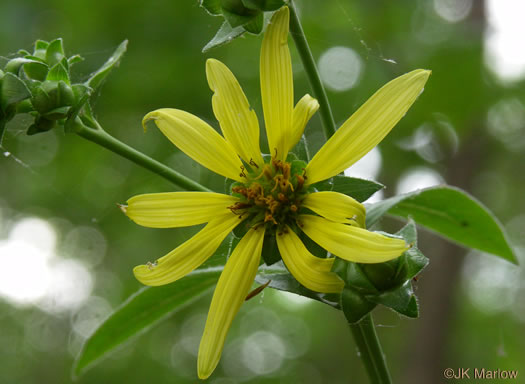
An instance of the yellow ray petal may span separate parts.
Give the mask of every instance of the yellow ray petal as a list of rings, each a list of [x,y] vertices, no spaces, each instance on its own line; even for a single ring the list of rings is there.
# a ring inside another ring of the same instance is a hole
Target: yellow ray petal
[[[264,236],[264,228],[254,229],[252,228],[241,240],[230,257],[220,277],[213,296],[198,354],[198,375],[200,379],[205,379],[210,376],[218,363],[221,355],[227,333],[235,316],[239,310],[247,295],[254,280],[259,264]]]
[[[287,226],[287,232],[277,235],[277,242],[279,251],[286,266],[290,272],[301,284],[307,288],[317,292],[330,293],[337,293],[341,292],[344,286],[344,282],[334,273],[330,272],[334,261],[334,258],[325,259],[316,257],[310,253],[296,234]]]
[[[210,88],[214,93],[212,100],[213,111],[220,124],[223,135],[245,162],[249,164],[251,159],[260,166],[264,165],[259,145],[259,127],[257,117],[254,111],[250,109],[250,106],[246,97],[236,78],[232,73],[224,64],[217,60],[213,59],[208,59],[206,63],[206,72],[208,81]]]
[[[389,82],[380,89],[355,112],[322,147],[311,160],[306,169],[307,183],[312,184],[338,174],[353,164],[367,153],[380,142],[406,113],[422,91],[431,71],[418,69],[401,76]]]
[[[319,104],[317,100],[306,94],[298,102],[293,110],[292,119],[292,129],[290,137],[289,147],[288,151],[292,149],[297,143],[300,139],[303,134],[306,125],[310,119],[319,108]]]
[[[137,195],[129,199],[123,209],[127,216],[136,223],[143,226],[155,228],[167,228],[191,226],[208,222],[218,216],[222,216],[228,212],[228,207],[238,202],[238,198],[218,193],[204,192],[171,192],[169,193],[158,193]]]
[[[277,154],[277,159],[284,160],[287,155],[292,127],[293,95],[293,80],[291,60],[288,44],[289,16],[289,11],[288,7],[283,7],[275,13],[265,33],[261,49],[260,68],[261,95],[266,129],[270,151],[273,157]]]
[[[153,120],[165,136],[176,146],[190,157],[212,171],[224,176],[238,181],[242,181],[240,174],[242,164],[235,151],[231,145],[218,133],[214,129],[201,119],[187,112],[181,110],[165,108],[157,110],[149,113],[144,117],[143,122],[144,127],[148,121]]]
[[[341,258],[349,261],[363,263],[378,263],[390,260],[399,256],[409,248],[404,240],[392,238],[360,228],[330,221],[318,216],[308,215],[300,215],[299,220],[302,230],[313,240],[328,251]]]
[[[167,284],[179,279],[192,271],[213,255],[223,240],[241,220],[235,214],[231,213],[217,218],[211,221],[199,232],[194,236],[166,255],[162,257],[152,264],[142,265],[135,267],[133,271],[136,278],[145,285],[156,286]]]
[[[357,225],[361,227],[365,227],[365,216],[366,212],[364,206],[354,199],[346,195],[340,193],[329,191],[320,192],[308,194],[301,205],[332,221],[342,223],[353,225]]]

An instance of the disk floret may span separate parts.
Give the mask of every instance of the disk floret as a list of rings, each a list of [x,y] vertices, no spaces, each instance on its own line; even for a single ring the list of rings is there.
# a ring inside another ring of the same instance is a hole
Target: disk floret
[[[243,169],[242,173],[246,179],[245,183],[237,182],[232,187],[232,194],[241,200],[228,208],[242,219],[247,218],[246,222],[249,226],[260,225],[265,225],[267,229],[279,230],[295,222],[302,202],[307,193],[304,187],[306,163],[300,160],[284,161],[273,158],[261,168],[254,167],[249,169]]]

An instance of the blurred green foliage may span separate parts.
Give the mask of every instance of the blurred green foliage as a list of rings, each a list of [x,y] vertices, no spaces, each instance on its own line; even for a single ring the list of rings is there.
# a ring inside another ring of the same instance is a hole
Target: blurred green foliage
[[[424,93],[380,147],[383,160],[378,180],[387,186],[385,197],[393,195],[403,174],[417,166],[436,170],[446,182],[465,188],[496,213],[508,228],[521,255],[524,247],[524,150],[506,137],[505,127],[515,116],[501,115],[495,128],[490,128],[486,118],[499,112],[494,107],[506,102],[523,107],[525,92],[522,81],[503,86],[485,67],[483,39],[486,23],[482,1],[476,1],[467,19],[453,24],[438,17],[430,0],[391,2],[384,0],[357,2],[300,0],[299,4],[304,27],[316,60],[331,46],[351,47],[362,59],[362,74],[355,88],[342,92],[328,92],[337,123],[341,123],[380,86],[396,76],[416,68],[432,68],[433,74]],[[64,258],[79,259],[88,265],[93,278],[92,298],[80,309],[49,313],[35,306],[18,306],[0,298],[0,383],[69,383],[72,362],[83,336],[82,321],[98,321],[141,286],[130,273],[133,266],[158,258],[195,233],[197,228],[166,230],[141,228],[131,222],[114,205],[140,193],[175,190],[170,183],[78,137],[58,131],[26,137],[28,118],[18,117],[7,126],[0,159],[0,241],[6,242],[10,227],[23,217],[36,216],[50,221],[57,232],[57,247]],[[247,36],[203,55],[200,51],[220,27],[222,19],[211,17],[194,1],[181,2],[153,1],[23,1],[5,0],[0,3],[0,61],[2,65],[21,48],[31,50],[36,39],[64,38],[66,53],[79,53],[87,60],[76,64],[81,82],[87,79],[125,38],[130,40],[127,54],[100,91],[93,106],[102,125],[116,137],[215,190],[223,191],[222,179],[200,167],[177,150],[156,129],[142,132],[141,119],[147,112],[160,107],[175,107],[194,113],[217,127],[204,72],[205,59],[212,56],[226,63],[236,75],[262,122],[258,74],[260,37]],[[410,321],[383,309],[375,315],[391,371],[399,383],[441,383],[443,368],[473,367],[523,369],[525,319],[523,266],[509,271],[496,258],[463,259],[465,251],[424,233],[419,238],[419,247],[431,262],[418,282],[422,318]],[[363,383],[366,378],[342,314],[318,303],[298,304],[269,289],[243,307],[230,332],[221,365],[210,381],[216,383]],[[79,383],[117,382],[196,383],[196,349],[211,296],[206,297],[134,341],[80,378]],[[71,231],[83,227],[96,228],[106,240],[105,258],[94,264],[82,260],[83,250],[95,246],[83,237],[71,240]],[[422,127],[431,133],[430,153],[403,144]],[[310,91],[298,57],[292,47],[296,96]],[[323,145],[319,117],[315,117],[306,129],[311,152]],[[21,273],[16,254],[0,253],[4,270]],[[492,288],[485,302],[474,299],[472,289]],[[395,232],[402,226],[399,222],[383,222],[384,227]],[[68,240],[78,247],[67,253]],[[524,135],[524,121],[518,127]]]

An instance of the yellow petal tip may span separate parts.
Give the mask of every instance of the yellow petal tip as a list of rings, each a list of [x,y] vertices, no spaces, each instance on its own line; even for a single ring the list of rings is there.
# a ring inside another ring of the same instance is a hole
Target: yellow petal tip
[[[154,111],[149,113],[143,118],[142,122],[142,126],[144,130],[144,132],[147,132],[147,123],[152,120],[157,120],[156,111]]]
[[[125,204],[122,204],[118,203],[116,204],[119,209],[125,214],[127,214],[127,207],[129,207]]]
[[[432,70],[426,69],[418,69],[413,71],[416,77],[420,77],[425,79],[426,82],[432,73]]]
[[[198,377],[200,380],[204,380],[208,379],[211,375],[212,372],[202,372],[199,368],[198,373]]]

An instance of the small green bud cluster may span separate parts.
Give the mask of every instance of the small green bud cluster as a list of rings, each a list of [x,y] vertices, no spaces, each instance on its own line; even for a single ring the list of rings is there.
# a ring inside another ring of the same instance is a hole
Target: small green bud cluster
[[[362,264],[337,260],[334,270],[347,282],[341,297],[341,306],[348,320],[354,322],[359,321],[379,304],[383,305],[405,316],[418,317],[418,303],[412,287],[413,282],[428,263],[428,259],[415,247],[416,235],[414,222],[410,222],[407,226],[402,229],[397,235],[413,246],[398,258],[383,263],[371,264]]]
[[[204,8],[212,15],[217,16],[223,16],[230,26],[234,28],[242,26],[245,31],[256,34],[261,33],[264,25],[264,12],[277,10],[285,4],[284,0],[201,0],[200,4]]]
[[[50,42],[40,40],[36,41],[33,52],[22,50],[18,51],[18,56],[8,61],[3,70],[0,69],[0,144],[1,144],[5,126],[17,113],[29,113],[34,117],[34,121],[27,131],[28,135],[45,132],[59,125],[63,125],[68,129],[67,121],[76,121],[77,117],[85,124],[92,128],[97,128],[89,102],[89,98],[102,83],[113,68],[117,65],[127,48],[127,41],[122,42],[107,61],[83,83],[72,83],[70,73],[71,67],[84,59],[78,55],[67,57],[64,52],[62,39],[58,38]]]
[[[40,40],[36,41],[33,53],[23,50],[19,51],[19,56],[8,61],[1,76],[0,82],[1,92],[1,105],[0,118],[6,122],[12,119],[16,113],[31,113],[35,118],[34,123],[27,129],[27,134],[34,134],[47,131],[55,127],[59,121],[67,118],[72,107],[89,91],[89,87],[83,84],[72,85],[70,79],[70,66],[84,59],[77,55],[67,58],[64,52],[62,39],[56,39],[50,42]]]

